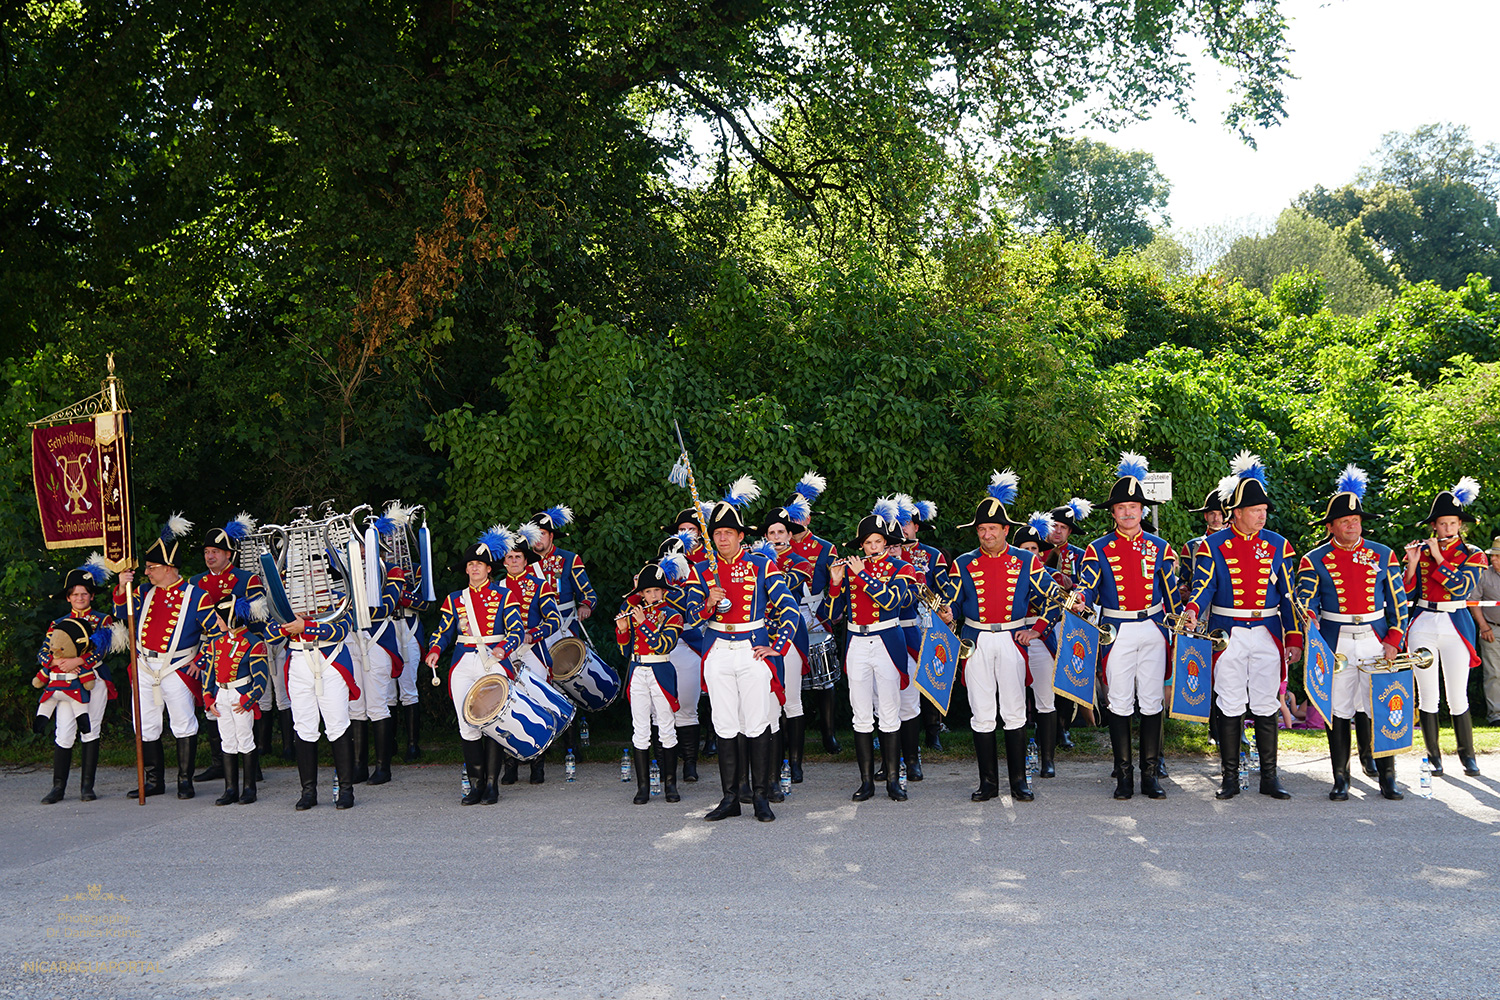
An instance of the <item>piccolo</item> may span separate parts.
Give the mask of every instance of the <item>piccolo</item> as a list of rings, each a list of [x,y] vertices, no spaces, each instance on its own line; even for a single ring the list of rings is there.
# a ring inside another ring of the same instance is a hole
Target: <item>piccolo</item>
[[[643,605],[633,605],[623,612],[617,615],[614,620],[617,624],[632,617],[635,610],[639,610],[646,611],[657,607],[663,604],[668,603],[666,599]]]

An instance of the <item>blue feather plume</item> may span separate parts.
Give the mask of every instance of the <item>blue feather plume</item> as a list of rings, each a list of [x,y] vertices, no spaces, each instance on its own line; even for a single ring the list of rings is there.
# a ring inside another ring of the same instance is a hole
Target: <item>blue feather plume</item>
[[[760,497],[761,493],[758,485],[752,477],[745,475],[735,480],[723,497],[723,501],[738,509],[742,509],[752,502]]]
[[[750,551],[758,553],[767,557],[773,561],[777,560],[777,553],[775,547],[768,541],[763,539],[750,546]]]
[[[391,535],[397,528],[397,523],[393,518],[386,516],[380,516],[375,519],[374,524],[377,531],[380,535],[387,536]]]
[[[557,505],[552,507],[547,508],[545,512],[555,528],[571,524],[573,520],[573,514],[570,508],[564,505]]]
[[[908,495],[903,493],[898,493],[894,496],[898,509],[897,521],[904,526],[909,524],[913,516],[917,514],[916,502]]]
[[[90,555],[83,565],[78,568],[91,578],[97,586],[101,586],[108,580],[110,573],[101,554],[96,552]]]
[[[1476,499],[1480,489],[1480,485],[1477,480],[1467,476],[1461,478],[1455,485],[1452,491],[1458,506],[1466,506]]]
[[[690,575],[690,568],[689,563],[685,556],[680,553],[672,553],[662,558],[658,564],[668,582],[674,584],[679,584],[687,580]]]
[[[894,498],[881,498],[876,501],[871,510],[871,514],[884,522],[892,524],[897,523],[899,508]]]
[[[992,474],[991,482],[987,490],[989,496],[1003,504],[1008,504],[1014,501],[1018,491],[1018,477],[1012,470],[1008,469],[1002,472],[997,471]]]
[[[808,471],[794,488],[795,492],[806,498],[810,503],[817,500],[827,487],[826,478],[813,471]]]
[[[1056,525],[1048,512],[1032,512],[1028,518],[1028,525],[1036,534],[1041,541],[1046,541]]]
[[[1148,460],[1142,455],[1132,452],[1123,452],[1117,470],[1117,476],[1134,478],[1138,480],[1144,480],[1149,470]]]
[[[1368,481],[1368,477],[1365,471],[1350,463],[1344,468],[1336,483],[1336,493],[1350,493],[1357,499],[1362,500],[1365,495]]]
[[[934,521],[937,515],[937,506],[934,501],[926,500],[918,500],[916,504],[917,516],[922,522],[927,523]]]
[[[509,553],[511,546],[511,536],[509,530],[503,525],[496,524],[480,535],[478,542],[489,550],[493,559],[499,560]]]
[[[800,521],[811,517],[812,512],[810,504],[807,498],[799,493],[788,502],[785,509],[789,518],[795,521]]]
[[[1089,517],[1093,510],[1093,504],[1086,499],[1075,497],[1069,500],[1067,505],[1072,511],[1077,521],[1082,521]]]

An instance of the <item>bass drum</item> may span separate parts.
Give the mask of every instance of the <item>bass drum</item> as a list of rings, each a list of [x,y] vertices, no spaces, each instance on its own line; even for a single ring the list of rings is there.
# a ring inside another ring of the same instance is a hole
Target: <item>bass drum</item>
[[[513,682],[502,674],[487,674],[476,681],[465,697],[463,711],[466,720],[496,742],[511,755],[523,761],[540,757],[567,725],[547,700],[537,697],[525,683]]]
[[[603,711],[618,698],[622,687],[618,675],[599,655],[576,636],[568,636],[549,646],[552,683],[587,713]]]

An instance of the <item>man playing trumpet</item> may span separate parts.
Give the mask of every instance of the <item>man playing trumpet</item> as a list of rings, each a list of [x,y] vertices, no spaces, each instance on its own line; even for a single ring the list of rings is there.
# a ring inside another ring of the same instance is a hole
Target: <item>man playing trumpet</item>
[[[1117,782],[1113,797],[1124,801],[1134,794],[1134,774],[1131,756],[1130,723],[1138,705],[1140,710],[1141,791],[1153,800],[1166,797],[1157,777],[1162,748],[1163,695],[1168,653],[1163,614],[1177,614],[1178,598],[1174,560],[1169,558],[1170,546],[1163,539],[1142,530],[1142,517],[1146,499],[1142,483],[1148,468],[1145,457],[1127,452],[1121,456],[1117,480],[1103,505],[1115,521],[1115,530],[1086,546],[1076,593],[1084,604],[1098,603],[1101,622],[1109,621],[1117,628],[1114,642],[1099,651],[1108,693],[1109,729]]]
[[[1393,550],[1362,538],[1362,526],[1366,513],[1361,506],[1368,479],[1364,471],[1350,464],[1340,476],[1320,524],[1325,525],[1331,538],[1302,556],[1297,573],[1296,602],[1308,612],[1308,627],[1316,627],[1334,652],[1347,658],[1350,668],[1335,672],[1332,685],[1332,713],[1327,734],[1334,782],[1328,798],[1346,802],[1350,783],[1351,719],[1362,749],[1372,743],[1371,676],[1368,670],[1353,668],[1354,662],[1374,659],[1395,660],[1403,641],[1407,620],[1406,596]],[[1394,800],[1403,798],[1396,786],[1394,757],[1385,756],[1375,762],[1382,796]]]

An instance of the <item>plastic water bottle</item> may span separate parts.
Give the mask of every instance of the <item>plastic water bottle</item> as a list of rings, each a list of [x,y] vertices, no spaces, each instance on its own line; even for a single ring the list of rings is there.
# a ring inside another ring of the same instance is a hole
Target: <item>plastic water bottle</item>
[[[464,796],[468,796],[471,792],[471,785],[466,765],[461,765],[460,769],[461,775],[461,787]],[[335,775],[335,795],[337,791],[337,779]]]
[[[1242,791],[1248,790],[1249,784],[1249,771],[1248,756],[1246,752],[1242,750],[1240,757],[1239,774],[1240,787]]]
[[[339,783],[337,769],[334,770],[332,787],[333,791],[333,796],[336,802],[338,797],[340,788]]]
[[[783,796],[790,795],[792,791],[792,783],[791,772],[788,759],[784,757],[779,778],[780,791]]]
[[[576,758],[573,750],[569,749],[566,753],[565,758],[565,782],[573,782],[576,780]]]
[[[627,747],[622,750],[621,762],[620,766],[621,772],[621,782],[629,782],[631,779],[631,770],[632,766],[630,749]]]
[[[899,788],[904,792],[907,790],[907,768],[904,756],[900,761],[898,775]]]
[[[877,732],[873,738],[873,750],[878,753],[881,748],[880,738]]]
[[[1028,780],[1034,778],[1039,772],[1039,752],[1035,740],[1031,738],[1028,742],[1026,761]]]
[[[1248,750],[1248,762],[1249,770],[1259,772],[1260,770],[1260,757],[1258,749],[1253,743]]]
[[[1432,796],[1431,764],[1428,757],[1425,753],[1421,758],[1419,766],[1419,797],[1429,800]]]
[[[660,770],[657,761],[653,757],[650,767],[650,792],[653,796],[662,794],[662,779]]]
[[[582,748],[588,748],[590,744],[589,728],[586,716],[580,720],[579,731],[579,741]]]

